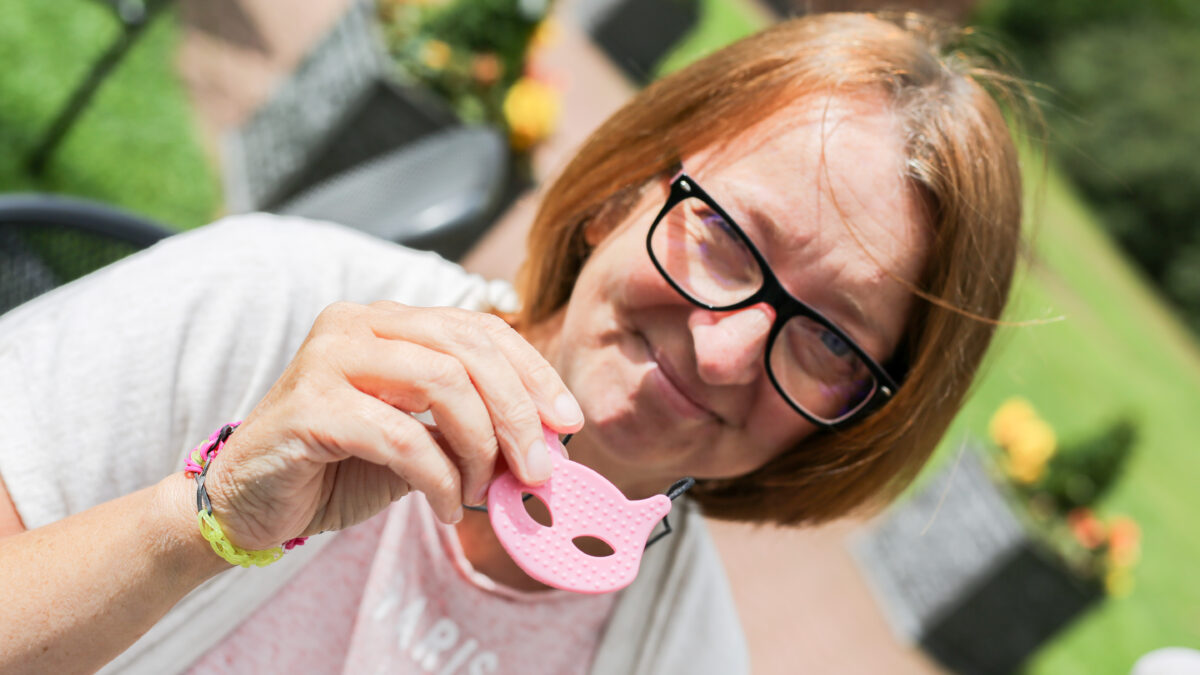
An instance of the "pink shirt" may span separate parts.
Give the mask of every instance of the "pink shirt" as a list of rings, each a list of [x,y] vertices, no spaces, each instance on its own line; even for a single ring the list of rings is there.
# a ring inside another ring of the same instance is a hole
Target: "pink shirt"
[[[309,673],[435,673],[439,675],[481,675],[487,673],[587,673],[617,595],[588,596],[561,591],[524,592],[504,587],[473,570],[463,553],[454,528],[438,522],[422,495],[409,495],[367,522],[343,532],[268,603],[263,606],[192,666],[190,673],[300,672]]]

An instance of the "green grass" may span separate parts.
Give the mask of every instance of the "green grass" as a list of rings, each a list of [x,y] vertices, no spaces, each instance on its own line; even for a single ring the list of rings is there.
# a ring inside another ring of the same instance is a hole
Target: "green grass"
[[[699,0],[700,14],[696,25],[663,59],[656,68],[656,75],[661,76],[673,72],[731,42],[750,34],[768,24],[766,18],[749,10],[746,5],[735,0]]]
[[[106,4],[92,0],[56,0],[52,2],[0,0],[0,93],[0,192],[39,191],[77,195],[125,207],[181,229],[206,223],[216,215],[220,200],[217,177],[202,149],[189,104],[175,69],[179,31],[173,11],[158,18],[106,81],[51,160],[43,177],[35,178],[25,171],[24,161],[55,115],[95,60],[115,38],[120,27]]]
[[[1132,414],[1139,424],[1139,438],[1124,474],[1099,506],[1100,513],[1126,513],[1137,519],[1143,528],[1143,554],[1132,595],[1108,599],[1057,636],[1030,661],[1029,672],[1058,674],[1126,673],[1138,655],[1169,644],[1200,646],[1200,583],[1195,580],[1196,561],[1200,559],[1200,538],[1194,535],[1193,519],[1200,509],[1200,454],[1197,450],[1200,422],[1195,411],[1200,398],[1200,356],[1195,341],[1113,245],[1057,172],[1032,169],[1031,183],[1044,177],[1042,186],[1033,188],[1028,220],[1036,231],[1033,260],[1023,273],[1008,317],[1014,321],[1063,317],[1060,321],[1004,329],[982,380],[939,451],[939,460],[948,460],[966,436],[985,437],[988,418],[1003,400],[1016,394],[1030,399],[1066,442],[1086,436],[1121,414]]]
[[[1194,520],[1200,512],[1200,350],[1196,341],[1102,231],[1095,219],[1054,168],[1043,170],[1039,159],[1026,162],[1029,187],[1028,216],[1033,243],[1031,261],[1020,273],[1007,319],[1030,324],[1003,329],[972,397],[952,427],[930,468],[951,460],[965,438],[985,438],[988,419],[1003,400],[1018,395],[1030,399],[1066,443],[1097,433],[1120,415],[1132,415],[1139,425],[1139,437],[1124,473],[1098,506],[1101,514],[1125,513],[1137,519],[1143,530],[1143,554],[1133,592],[1127,597],[1106,599],[1047,643],[1027,664],[1029,673],[1058,675],[1127,673],[1139,655],[1170,644],[1200,647],[1200,582],[1196,578],[1200,548]],[[731,0],[703,0],[701,22],[659,66],[660,75],[671,72],[762,25],[762,19]]]

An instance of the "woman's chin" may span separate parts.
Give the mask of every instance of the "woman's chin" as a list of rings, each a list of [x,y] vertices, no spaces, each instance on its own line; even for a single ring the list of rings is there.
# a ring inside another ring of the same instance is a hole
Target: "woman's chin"
[[[615,484],[630,498],[639,498],[658,492],[683,475],[685,445],[666,441],[671,435],[643,417],[628,415],[615,415],[607,417],[601,415],[589,418],[585,427],[586,441],[569,447],[572,459],[585,464],[598,471]]]

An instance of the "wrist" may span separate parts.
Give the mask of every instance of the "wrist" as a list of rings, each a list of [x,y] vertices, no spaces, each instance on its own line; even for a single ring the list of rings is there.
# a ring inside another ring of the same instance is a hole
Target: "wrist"
[[[155,539],[162,548],[160,552],[177,573],[190,577],[199,577],[201,581],[230,568],[230,564],[215,553],[207,540],[202,536],[197,522],[195,481],[180,472],[174,472],[156,485],[156,507],[145,517],[156,522],[149,523],[152,530],[163,535]]]

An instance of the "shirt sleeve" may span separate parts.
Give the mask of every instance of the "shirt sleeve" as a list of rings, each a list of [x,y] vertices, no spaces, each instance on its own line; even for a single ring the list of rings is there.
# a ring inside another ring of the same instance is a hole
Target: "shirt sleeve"
[[[0,316],[0,473],[27,528],[35,528],[153,483],[182,466],[186,451],[221,425],[244,417],[269,389],[299,347],[320,310],[339,299],[365,303],[385,298],[412,305],[446,305],[482,309],[513,304],[511,289],[468,274],[435,254],[416,252],[332,224],[257,214],[235,217],[176,236]]]

